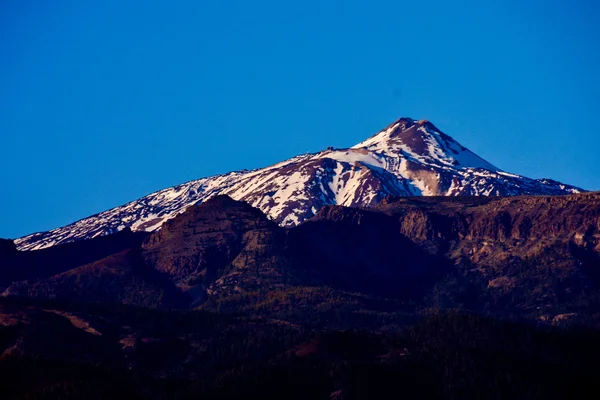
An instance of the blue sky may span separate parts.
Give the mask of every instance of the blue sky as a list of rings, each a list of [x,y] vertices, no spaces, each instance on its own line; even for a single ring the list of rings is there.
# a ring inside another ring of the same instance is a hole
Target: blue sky
[[[300,153],[355,144],[401,116],[427,119],[470,149],[502,169],[532,177],[548,177],[590,189],[600,190],[600,74],[600,4],[594,1],[316,1],[292,2],[270,1],[62,1],[3,0],[0,9],[0,237],[14,237],[59,226],[184,181],[238,169],[264,166]]]

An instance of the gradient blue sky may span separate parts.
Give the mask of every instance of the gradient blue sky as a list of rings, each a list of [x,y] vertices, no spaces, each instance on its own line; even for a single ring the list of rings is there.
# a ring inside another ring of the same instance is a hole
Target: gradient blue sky
[[[600,189],[600,132],[598,126],[600,106],[600,1],[570,1],[310,1],[296,2],[268,1],[52,1],[4,0],[0,5],[0,237],[14,237],[59,226],[184,181],[238,169],[262,167],[305,151],[319,151],[327,146],[350,147],[401,116],[426,119],[499,168],[533,177],[548,177],[591,189]]]

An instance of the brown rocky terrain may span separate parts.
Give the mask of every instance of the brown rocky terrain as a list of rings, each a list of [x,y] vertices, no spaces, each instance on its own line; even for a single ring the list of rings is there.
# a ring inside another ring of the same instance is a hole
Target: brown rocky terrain
[[[165,224],[162,229],[146,238],[143,243],[126,241],[115,247],[119,237],[130,238],[131,232],[70,244],[97,249],[98,259],[77,269],[67,268],[77,262],[70,261],[53,276],[53,267],[42,275],[43,262],[32,269],[35,273],[20,272],[27,281],[14,280],[4,294],[103,302],[108,301],[163,307],[223,307],[230,311],[252,313],[255,307],[264,315],[291,315],[299,300],[307,307],[327,308],[327,296],[338,297],[340,306],[359,312],[370,308],[361,297],[388,299],[369,310],[406,311],[406,303],[424,306],[458,307],[476,311],[549,322],[592,318],[600,301],[600,193],[585,193],[565,196],[527,196],[506,198],[448,197],[387,198],[378,206],[369,210],[336,206],[324,207],[314,218],[297,227],[286,229],[275,224],[257,209],[225,196],[218,196],[188,210]],[[3,242],[5,260],[36,256],[53,249],[19,253],[9,242]],[[315,291],[316,287],[331,290],[330,295]],[[121,253],[101,258],[112,251]],[[61,264],[46,258],[54,266]],[[266,298],[278,299],[276,304]]]
[[[285,242],[285,230],[278,226],[258,210],[243,202],[235,201],[226,196],[218,196],[188,210],[180,216],[165,223],[162,229],[148,238],[142,246],[142,254],[147,264],[170,276],[179,288],[189,293],[198,301],[203,302],[207,294],[226,295],[258,289],[266,290],[281,287],[294,281],[294,275],[283,253]]]
[[[346,399],[385,398],[398,393],[410,398],[487,398],[491,392],[499,398],[582,398],[597,391],[600,315],[599,192],[556,197],[468,198],[388,198],[375,208],[324,207],[314,218],[292,229],[281,228],[250,205],[221,196],[190,208],[148,237],[130,231],[30,252],[17,251],[12,241],[0,241],[0,267],[7,287],[0,303],[0,390],[6,398],[289,398]]]
[[[485,298],[490,309],[508,304],[515,310],[531,312],[544,320],[568,314],[572,317],[579,315],[574,310],[589,311],[589,302],[597,304],[597,291],[600,286],[600,192],[561,196],[526,196],[506,198],[434,198],[387,198],[375,209],[395,222],[403,235],[433,254],[442,255],[454,265],[455,273],[453,285],[461,286],[460,291],[472,291],[470,299],[438,300],[447,305],[462,306],[466,302],[474,307]],[[324,221],[354,221],[357,225],[368,212],[361,210],[350,211],[340,207],[326,207],[314,219]],[[442,279],[437,289],[446,294],[455,291]]]

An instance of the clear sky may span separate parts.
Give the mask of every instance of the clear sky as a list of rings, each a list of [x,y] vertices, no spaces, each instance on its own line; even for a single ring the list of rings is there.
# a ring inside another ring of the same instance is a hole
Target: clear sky
[[[17,237],[31,232],[51,229],[184,181],[238,169],[263,167],[302,152],[354,145],[401,116],[427,119],[471,150],[504,170],[532,177],[548,177],[593,190],[600,190],[600,2],[591,0],[355,1],[160,1],[2,0],[0,8],[0,237]]]

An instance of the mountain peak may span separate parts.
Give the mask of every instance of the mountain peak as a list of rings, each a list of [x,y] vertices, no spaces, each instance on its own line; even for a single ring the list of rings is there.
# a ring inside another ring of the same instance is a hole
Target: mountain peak
[[[246,170],[199,179],[153,193],[124,205],[81,220],[67,226],[17,239],[15,243],[19,249],[38,249],[79,239],[97,237],[129,227],[134,231],[154,231],[164,229],[164,223],[183,213],[192,205],[204,204],[189,213],[218,213],[222,210],[245,207],[247,202],[249,210],[261,211],[279,225],[288,227],[297,225],[311,218],[322,208],[331,205],[364,208],[377,206],[386,196],[503,196],[537,194],[554,195],[580,192],[579,188],[544,179],[536,180],[504,172],[475,154],[444,133],[427,120],[402,117],[366,140],[348,149],[330,149],[317,153],[300,155],[267,167],[250,171]]]
[[[408,117],[401,117],[383,129],[382,131],[385,131],[391,128],[395,130],[402,130],[400,131],[406,130],[416,125],[419,127],[426,127],[435,131],[439,131],[429,120],[425,119],[416,120],[412,118]]]
[[[398,155],[416,162],[440,166],[449,166],[455,168],[480,168],[495,171],[500,171],[497,167],[477,156],[448,135],[442,132],[429,121],[424,119],[420,120],[415,120],[411,118],[404,117],[399,119],[368,139],[352,147],[355,148],[362,148],[390,155]]]

